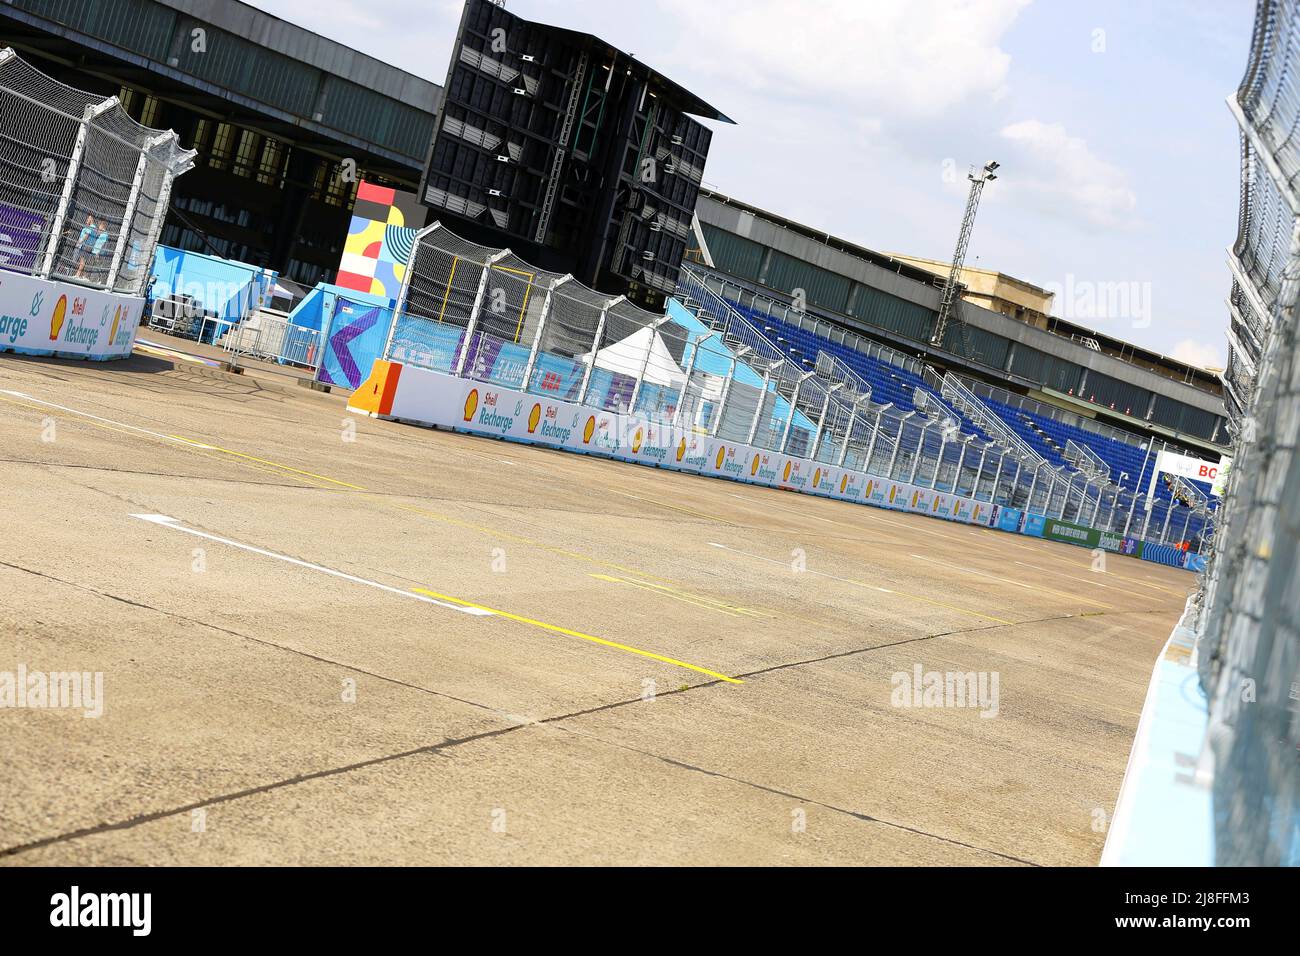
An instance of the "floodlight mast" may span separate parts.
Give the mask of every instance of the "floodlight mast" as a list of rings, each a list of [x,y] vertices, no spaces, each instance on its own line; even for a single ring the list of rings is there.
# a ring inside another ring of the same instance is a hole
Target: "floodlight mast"
[[[978,176],[973,171],[967,174],[971,184],[958,242],[951,269],[943,291],[939,313],[931,343],[935,346],[942,346],[948,325],[952,317],[965,259],[984,186],[998,178],[995,174],[1001,163],[990,161],[983,167]]]

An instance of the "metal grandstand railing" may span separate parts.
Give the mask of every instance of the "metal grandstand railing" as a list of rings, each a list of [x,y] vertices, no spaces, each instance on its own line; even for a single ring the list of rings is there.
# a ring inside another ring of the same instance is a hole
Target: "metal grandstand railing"
[[[1104,483],[1108,483],[1110,478],[1110,466],[1094,451],[1086,446],[1071,439],[1067,439],[1065,447],[1065,459],[1077,469],[1094,480],[1099,480]]]
[[[766,314],[831,341],[851,348],[869,357],[873,357],[920,375],[926,364],[916,358],[857,334],[833,323],[822,320],[810,313],[798,311],[789,303],[783,302],[769,294],[762,293],[711,273],[701,280],[717,286],[722,298],[728,298],[727,290],[733,290],[734,300],[742,305],[747,297],[753,309],[761,306]]]
[[[954,374],[950,372],[944,375],[941,384],[942,393],[947,400],[958,408],[979,427],[1040,466],[1047,462],[1007,425],[1005,421],[984,403]]]
[[[139,294],[148,276],[154,250],[166,216],[173,179],[193,167],[194,151],[181,149],[176,133],[145,128],[130,117],[117,100],[73,88],[42,73],[7,48],[0,51],[0,211],[5,234],[4,266],[7,270],[129,294]]]
[[[1300,359],[1296,306],[1300,294],[1300,94],[1294,82],[1300,67],[1300,4],[1293,0],[1262,0],[1258,5],[1248,67],[1238,92],[1228,101],[1241,129],[1242,159],[1239,232],[1228,256],[1233,282],[1229,298],[1229,362],[1223,377],[1235,446],[1233,463],[1206,572],[1188,618],[1198,635],[1197,654],[1201,680],[1209,698],[1210,722],[1201,768],[1212,775],[1216,863],[1231,865],[1300,865],[1300,634]]]

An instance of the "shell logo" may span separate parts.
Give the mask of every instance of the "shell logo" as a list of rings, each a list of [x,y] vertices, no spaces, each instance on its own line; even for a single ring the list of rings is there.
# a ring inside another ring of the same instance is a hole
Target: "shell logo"
[[[725,446],[720,446],[716,457],[715,466],[715,470],[721,470],[725,460],[726,450]]]
[[[632,444],[632,454],[638,454],[642,446],[644,434],[643,433],[643,429],[638,428],[634,436]]]
[[[121,316],[121,306],[119,306],[115,309],[115,313],[108,340],[110,346],[115,342]]]
[[[937,513],[942,503],[941,499],[937,498],[933,501],[932,509],[932,513]]]
[[[685,438],[684,437],[680,440],[676,455],[676,459],[679,463],[683,460],[687,446]]]
[[[756,475],[759,467],[760,461],[760,456],[757,454],[755,454],[751,466],[751,476]]]
[[[847,475],[842,477],[840,488],[840,493],[843,494],[846,492],[847,486]]]
[[[466,399],[464,410],[464,421],[468,422],[472,421],[478,406],[479,400],[479,394],[477,389],[471,389]]]
[[[919,500],[919,492],[914,492],[912,497],[911,506],[914,510]]]
[[[955,500],[953,503],[952,512],[953,516],[954,515],[958,514],[960,506],[960,502]]]
[[[815,472],[813,478],[812,484],[814,489],[820,486],[821,471],[819,467]]]
[[[51,319],[50,338],[53,342],[58,339],[65,321],[67,305],[67,295],[61,295],[54,308]]]
[[[787,461],[784,469],[783,476],[783,481],[788,482],[790,478],[791,472],[792,463],[789,461]]]
[[[874,489],[874,481],[869,480],[864,493],[864,497],[870,498]]]
[[[596,423],[594,416],[590,416],[584,428],[583,437],[584,444],[590,443],[594,434]]]
[[[536,430],[541,419],[541,408],[540,404],[535,404],[530,414],[528,422],[528,433],[533,434]]]
[[[891,486],[889,493],[889,503],[893,504],[895,500],[897,492],[897,488],[895,486]]]

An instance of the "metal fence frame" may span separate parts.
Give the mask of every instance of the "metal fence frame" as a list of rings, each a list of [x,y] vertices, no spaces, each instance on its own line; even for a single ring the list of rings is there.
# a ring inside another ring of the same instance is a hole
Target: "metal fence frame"
[[[105,98],[61,83],[28,64],[10,48],[0,50],[0,201],[9,229],[22,235],[23,255],[5,265],[8,270],[131,295],[140,295],[150,274],[153,255],[168,208],[172,181],[193,167],[194,151],[182,149],[175,132],[150,129],[130,118],[116,97]]]
[[[1292,82],[1300,63],[1300,5],[1294,0],[1259,0],[1248,69],[1229,106],[1241,130],[1242,162],[1238,236],[1228,254],[1232,283],[1228,304],[1229,363],[1223,377],[1235,450],[1219,526],[1201,585],[1190,606],[1189,623],[1196,633],[1198,666],[1211,717],[1200,768],[1213,779],[1216,862],[1225,865],[1300,865],[1300,768],[1295,755],[1300,736],[1300,454],[1300,350],[1297,343],[1297,300],[1300,296],[1300,161],[1300,99]]]

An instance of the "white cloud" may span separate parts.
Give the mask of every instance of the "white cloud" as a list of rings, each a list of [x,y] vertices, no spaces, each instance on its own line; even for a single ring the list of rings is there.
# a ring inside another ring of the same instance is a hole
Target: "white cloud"
[[[1062,124],[1030,119],[1004,126],[1000,135],[1019,151],[1014,186],[1004,186],[1007,195],[1024,195],[1044,213],[1069,219],[1078,218],[1103,229],[1131,229],[1137,225],[1137,198],[1124,171],[1094,154],[1084,139],[1069,135]]]
[[[1004,93],[1011,57],[998,44],[1028,0],[823,0],[819,3],[791,0],[659,0],[694,36],[708,39],[691,45],[701,71],[713,72],[764,94],[805,99],[828,99],[862,109],[914,118],[940,115],[973,97],[997,98]]]
[[[1189,339],[1184,339],[1175,346],[1171,354],[1172,358],[1200,368],[1222,369],[1226,361],[1226,349]]]

